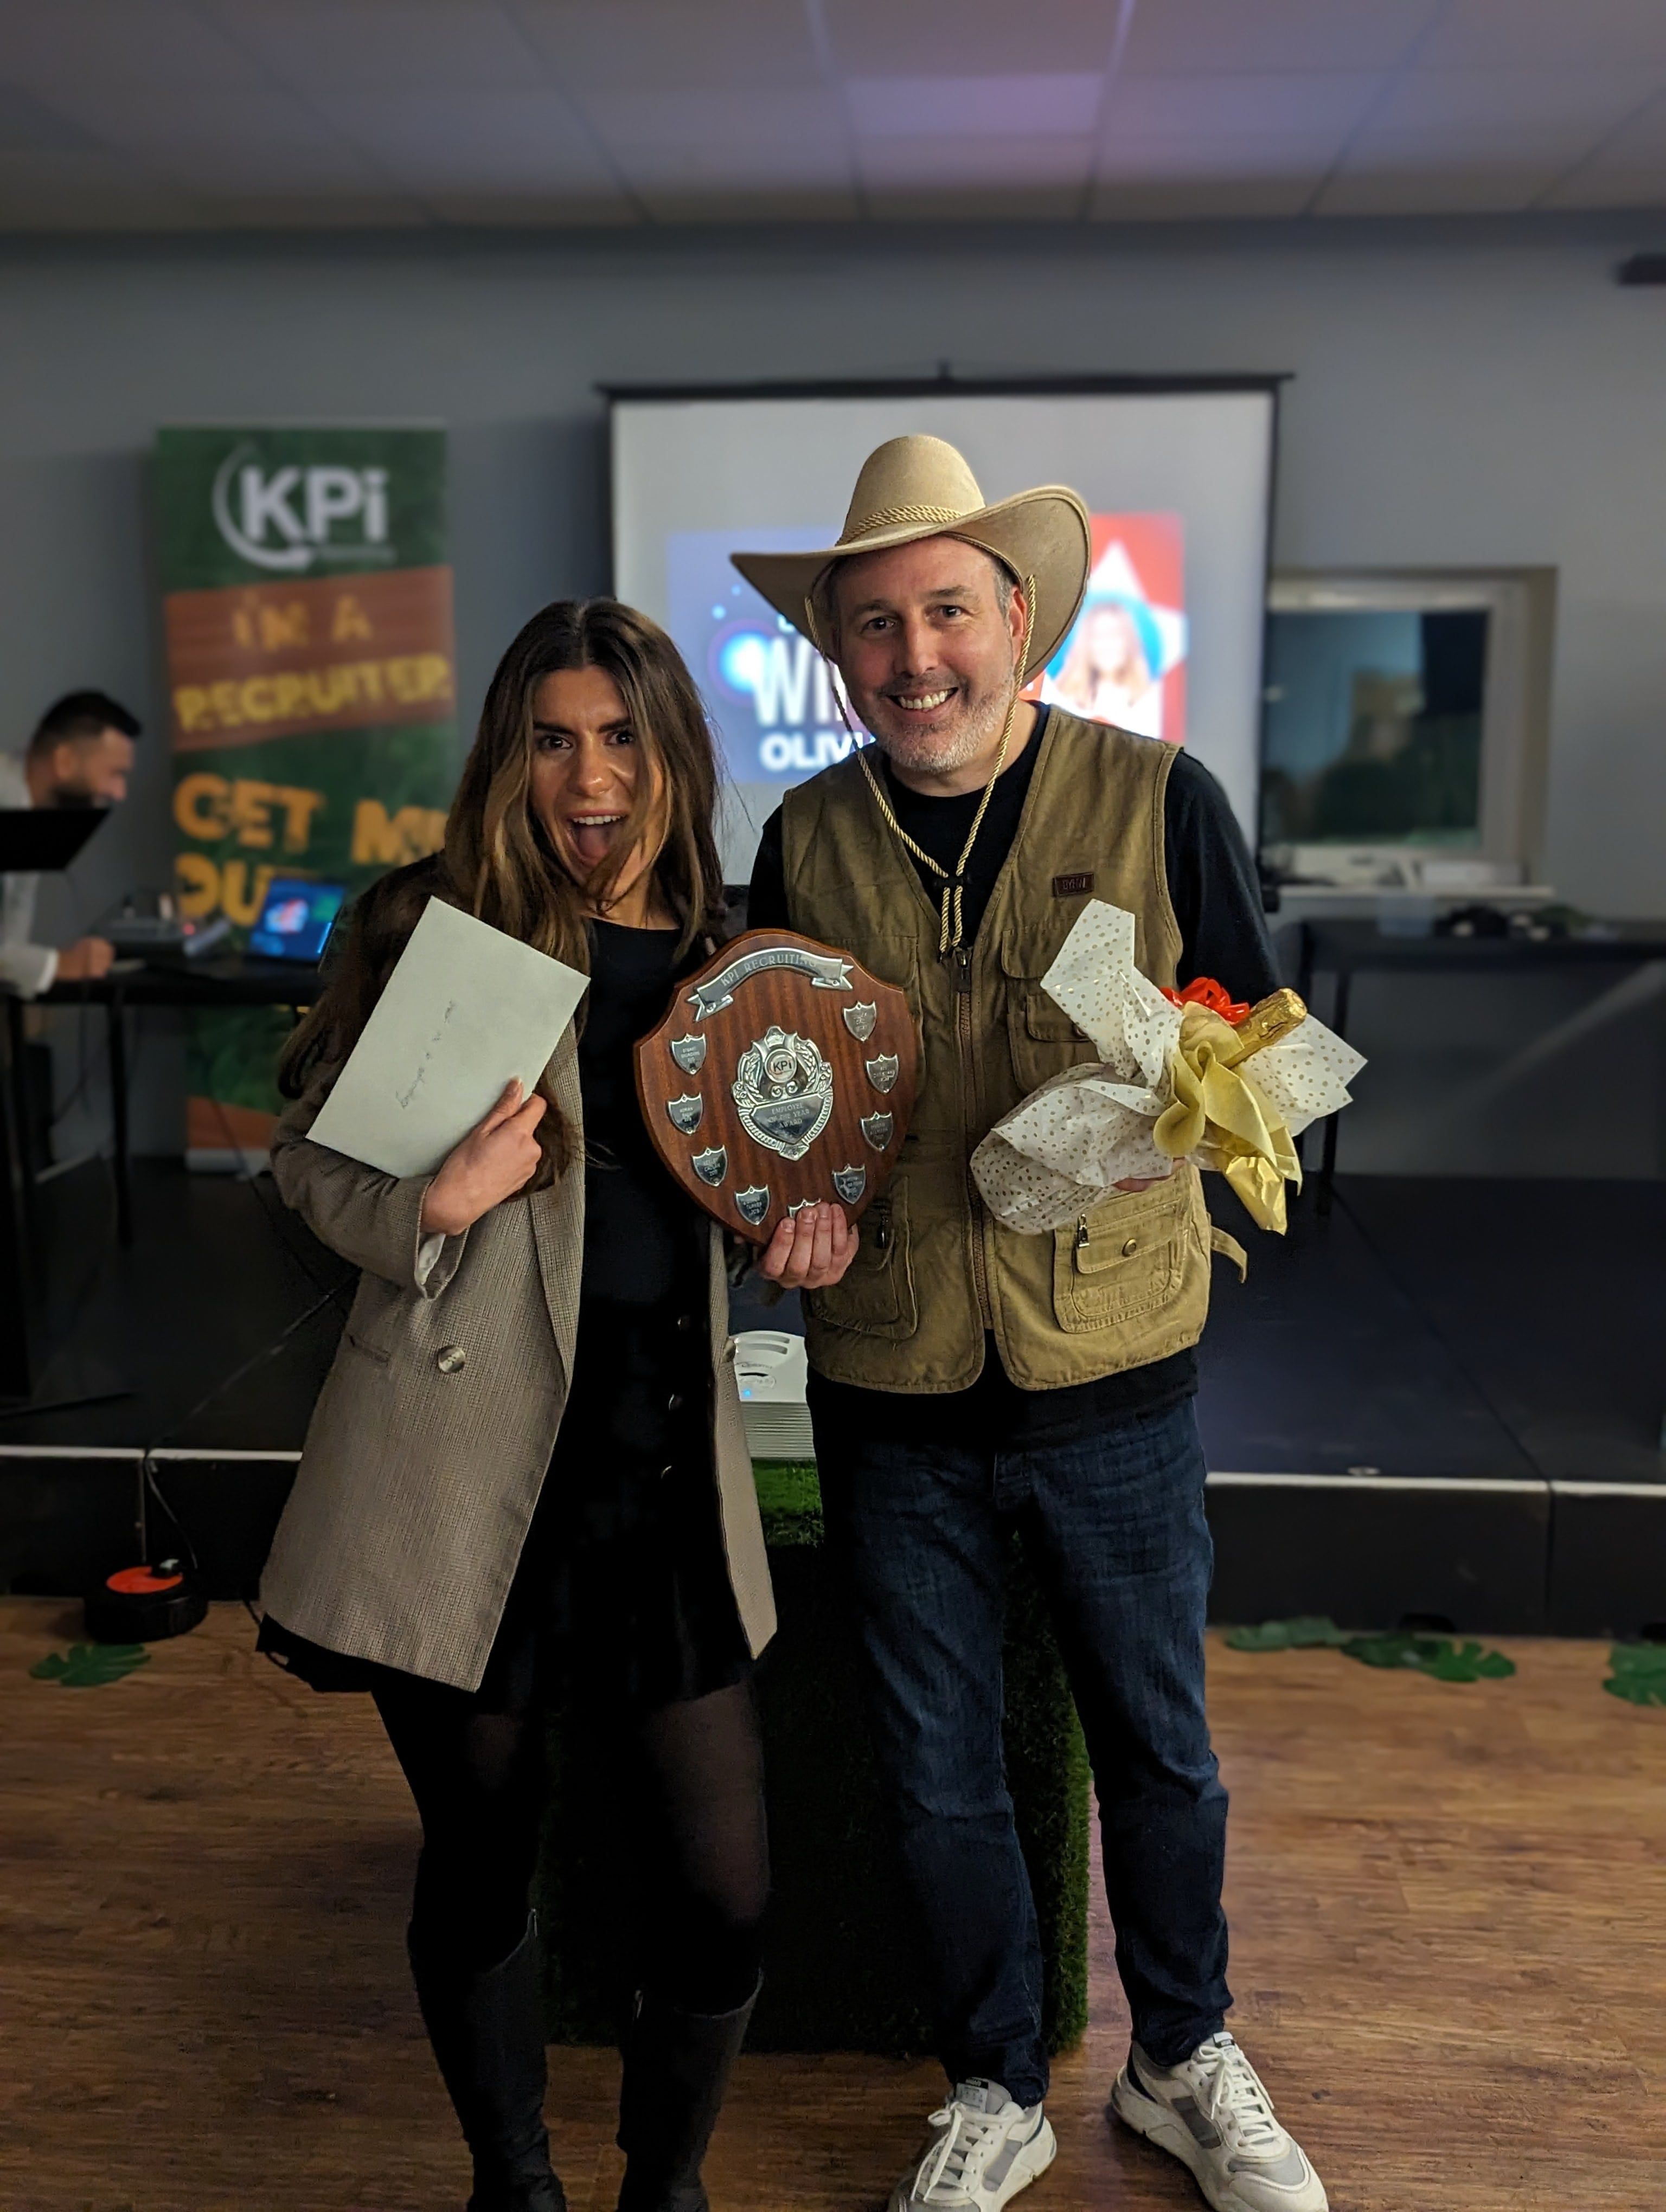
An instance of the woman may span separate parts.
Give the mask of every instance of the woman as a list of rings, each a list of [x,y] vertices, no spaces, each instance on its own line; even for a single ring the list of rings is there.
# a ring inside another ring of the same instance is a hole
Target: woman
[[[619,2136],[628,2160],[621,2212],[704,2212],[700,2164],[756,1996],[768,1872],[758,1735],[748,1675],[775,1618],[727,1341],[721,1237],[657,1162],[635,1099],[631,1045],[660,1019],[677,979],[704,957],[721,915],[712,741],[693,683],[669,638],[617,601],[550,605],[515,639],[495,675],[439,855],[386,878],[360,901],[338,972],[288,1048],[272,1169],[284,1199],[363,1275],[263,1581],[264,1645],[318,1686],[370,1688],[423,1823],[408,1946],[425,2024],[475,2162],[471,2212],[560,2212],[541,2113],[545,2073],[536,1937],[527,1913],[540,1817],[542,1709],[556,1682],[575,1684],[623,1745],[642,1892],[638,2004],[627,2041]],[[591,975],[582,1013],[530,1098],[510,1089],[430,1178],[392,1179],[308,1141],[307,1132],[429,897],[441,897]],[[772,1274],[814,1282],[848,1241],[838,1219],[800,1218],[766,1256]]]

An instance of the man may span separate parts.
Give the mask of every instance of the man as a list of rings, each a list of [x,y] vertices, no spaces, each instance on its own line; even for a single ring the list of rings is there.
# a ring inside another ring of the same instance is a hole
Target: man
[[[984,1132],[1053,1073],[1095,1057],[1040,981],[1089,896],[1132,911],[1141,969],[1164,986],[1208,973],[1250,1001],[1277,987],[1251,863],[1217,784],[1182,751],[1020,697],[1067,633],[1085,589],[1090,525],[1075,494],[1049,487],[988,507],[961,455],[933,438],[888,443],[865,464],[839,544],[811,555],[736,555],[740,572],[831,658],[875,743],[793,791],[765,828],[752,884],[752,924],[790,927],[842,948],[909,994],[922,1030],[921,1089],[896,1173],[853,1238],[834,1207],[800,1215],[764,1255],[764,1271],[806,1291],[812,1400],[829,1533],[852,1575],[875,1708],[877,1745],[930,1967],[949,2094],[891,2212],[995,2212],[1051,2162],[1035,1914],[1002,1771],[1001,1592],[1009,1531],[1020,1528],[1056,1621],[1096,1778],[1107,1887],[1134,2034],[1110,2109],[1189,2166],[1216,2212],[1324,2212],[1325,2191],[1230,2033],[1221,1888],[1226,1808],[1204,1716],[1203,1623],[1212,1559],[1193,1399],[1212,1246],[1196,1170],[1130,1184],[1056,1234],[1018,1236],[982,1207],[967,1164]]]
[[[111,806],[125,798],[141,722],[126,709],[101,692],[73,692],[57,702],[43,716],[21,760],[0,755],[0,807]],[[27,998],[40,994],[58,981],[94,980],[108,972],[114,948],[103,938],[86,937],[59,951],[32,942],[38,878],[33,874],[9,874],[0,891],[0,983]]]

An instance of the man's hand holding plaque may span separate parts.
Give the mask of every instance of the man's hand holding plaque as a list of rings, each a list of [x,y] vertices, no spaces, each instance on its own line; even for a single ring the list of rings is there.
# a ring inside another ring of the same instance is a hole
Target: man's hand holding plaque
[[[645,1122],[671,1174],[721,1224],[763,1249],[763,1271],[795,1288],[837,1279],[854,1248],[854,1226],[890,1176],[906,1130],[918,1082],[915,1021],[903,990],[873,977],[846,954],[786,930],[758,930],[733,939],[680,988],[664,1021],[636,1047],[636,1081]]]

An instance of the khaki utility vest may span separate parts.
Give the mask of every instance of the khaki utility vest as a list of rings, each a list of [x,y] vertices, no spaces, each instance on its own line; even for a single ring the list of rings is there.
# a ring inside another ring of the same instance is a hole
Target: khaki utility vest
[[[1196,1170],[1183,1163],[1169,1180],[1140,1194],[1116,1194],[1056,1232],[1020,1235],[993,1219],[970,1174],[970,1155],[988,1129],[1049,1077],[1096,1057],[1093,1046],[1044,992],[1041,981],[1090,896],[1134,914],[1137,965],[1155,983],[1173,986],[1182,941],[1165,884],[1163,798],[1174,756],[1169,746],[1052,708],[1016,836],[972,945],[939,957],[939,915],[853,756],[789,793],[783,806],[784,878],[792,927],[852,954],[876,975],[906,990],[920,1030],[922,1081],[912,1121],[891,1181],[863,1219],[858,1255],[841,1284],[806,1297],[809,1358],[818,1372],[838,1382],[886,1391],[926,1394],[962,1390],[979,1376],[990,1331],[1007,1374],[1024,1389],[1057,1389],[1147,1364],[1196,1342],[1206,1322],[1211,1229]]]

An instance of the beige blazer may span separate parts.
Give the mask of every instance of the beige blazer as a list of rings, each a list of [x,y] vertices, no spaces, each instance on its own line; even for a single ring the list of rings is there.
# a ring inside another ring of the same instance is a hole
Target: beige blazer
[[[362,1271],[337,1353],[313,1411],[296,1478],[261,1580],[262,1603],[284,1626],[322,1646],[471,1690],[479,1686],[556,1440],[572,1375],[583,1243],[584,1174],[575,1164],[551,1188],[507,1200],[443,1247],[419,1279],[420,1211],[429,1177],[392,1178],[309,1140],[307,1133],[335,1075],[326,1069],[281,1118],[272,1144],[272,1170],[282,1195],[325,1243]],[[772,1636],[776,1620],[733,1363],[721,1235],[712,1224],[711,1309],[716,1482],[727,1559],[741,1624],[755,1656]],[[571,1131],[582,1131],[576,1047],[570,1030],[551,1064],[556,1100]]]

